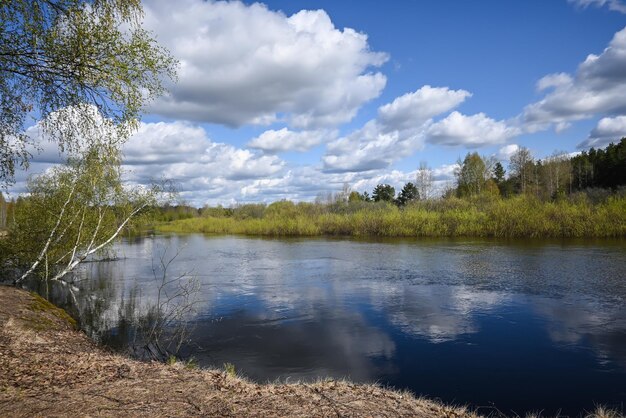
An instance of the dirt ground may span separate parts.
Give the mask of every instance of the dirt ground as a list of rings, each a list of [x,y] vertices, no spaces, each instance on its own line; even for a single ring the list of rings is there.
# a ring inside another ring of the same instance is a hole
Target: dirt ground
[[[444,417],[466,418],[478,416],[462,408],[452,407],[372,385],[361,385],[338,381],[324,381],[313,384],[255,384],[221,371],[191,369],[180,364],[143,363],[111,353],[97,346],[83,333],[74,329],[74,325],[66,313],[37,296],[11,287],[0,286],[0,417],[129,416],[171,417],[188,416],[251,417],[310,417]]]

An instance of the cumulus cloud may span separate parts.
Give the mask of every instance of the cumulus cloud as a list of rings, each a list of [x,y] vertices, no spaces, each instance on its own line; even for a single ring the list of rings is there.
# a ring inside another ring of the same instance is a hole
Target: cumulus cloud
[[[572,83],[572,78],[569,74],[565,73],[556,73],[545,76],[538,81],[536,87],[539,92],[552,88],[563,86],[567,85]]]
[[[326,154],[322,158],[326,171],[333,172],[359,172],[387,168],[392,162],[409,155],[421,148],[423,144],[421,131],[415,129],[387,131],[384,125],[379,124],[376,120],[371,120],[361,128],[344,137],[337,139],[328,145]]]
[[[566,127],[568,122],[588,118],[598,113],[613,114],[623,114],[626,110],[626,43],[626,28],[615,34],[608,47],[599,55],[590,54],[579,66],[574,76],[561,73],[547,76],[540,80],[537,85],[540,90],[551,89],[542,100],[527,106],[524,110],[523,115],[527,130],[534,131],[555,124],[561,128]]]
[[[430,119],[445,112],[452,110],[468,98],[471,97],[471,93],[464,90],[452,90],[440,87],[436,88],[427,85],[412,93],[408,93],[395,99],[394,101],[379,108],[378,115],[378,119],[383,126],[388,130],[400,130],[421,125]]]
[[[142,123],[139,129],[123,147],[124,164],[132,169],[131,179],[142,182],[160,178],[166,178],[180,183],[183,189],[192,189],[199,186],[215,184],[221,179],[236,180],[259,178],[274,174],[282,170],[285,163],[276,156],[258,155],[249,150],[240,149],[230,145],[211,141],[202,128],[183,122],[161,123]],[[213,183],[207,179],[213,179]]]
[[[406,94],[379,108],[377,118],[369,121],[361,128],[332,142],[328,145],[326,154],[322,158],[325,170],[331,172],[358,172],[386,168],[395,161],[408,156],[423,147],[427,129],[432,123],[433,117],[451,110],[472,95],[464,90],[454,90],[444,87],[433,88],[427,85],[414,92]]]
[[[255,152],[211,140],[204,129],[191,123],[180,122],[141,123],[138,130],[123,147],[125,179],[128,184],[145,185],[164,179],[173,181],[180,192],[181,199],[194,206],[223,204],[228,205],[246,202],[270,202],[282,199],[289,199],[297,201],[311,201],[317,196],[339,191],[345,183],[367,185],[367,190],[372,190],[377,180],[391,182],[399,187],[414,178],[415,172],[405,173],[397,170],[389,174],[383,171],[362,173],[350,172],[325,172],[319,167],[309,165],[290,167],[278,157]],[[15,184],[10,191],[10,197],[26,192],[26,180],[29,175],[42,172],[64,161],[65,157],[59,154],[55,144],[42,141],[38,129],[35,125],[27,131],[34,141],[42,143],[43,151],[35,155],[29,171],[17,171]]]
[[[268,130],[264,132],[259,136],[251,140],[247,145],[252,148],[259,149],[266,153],[275,153],[287,151],[293,151],[304,152],[330,139],[334,139],[338,134],[334,131],[325,130],[303,131],[297,132],[285,128],[278,130]]]
[[[388,55],[370,50],[366,35],[349,28],[338,30],[324,10],[303,10],[291,16],[270,10],[263,4],[246,5],[240,2],[184,0],[175,3],[164,0],[150,0],[144,4],[146,14],[145,25],[156,33],[157,39],[180,60],[179,81],[171,86],[169,95],[156,101],[149,111],[173,118],[238,126],[245,124],[267,124],[279,120],[297,128],[310,128],[334,126],[351,120],[363,104],[379,95],[386,83],[386,76],[372,70],[386,62]]]
[[[460,145],[470,148],[474,148],[483,146],[503,143],[508,139],[520,134],[520,129],[510,126],[505,121],[496,121],[488,117],[483,113],[468,116],[455,111],[444,119],[430,126],[427,130],[427,140],[429,143],[453,146]]]
[[[626,14],[626,4],[621,0],[568,0],[569,3],[575,6],[583,9],[592,6],[598,7],[602,7],[607,6],[610,10],[615,11]]]
[[[148,185],[161,180],[170,180],[175,184],[182,197],[187,203],[198,206],[206,204],[231,204],[237,202],[242,196],[242,188],[258,179],[284,176],[285,162],[276,156],[266,155],[219,142],[212,141],[201,127],[179,121],[177,122],[141,123],[138,130],[123,146],[123,154],[124,182],[136,185]],[[28,176],[41,173],[65,161],[66,155],[59,153],[56,144],[46,141],[38,124],[26,130],[34,145],[38,144],[37,148],[29,148],[33,156],[29,169],[17,171],[14,185],[10,189],[10,196],[14,197],[27,191],[26,186]]]
[[[499,149],[498,153],[497,154],[497,158],[502,161],[506,161],[510,160],[511,156],[515,154],[519,149],[519,146],[516,144],[509,144]]]
[[[600,120],[595,128],[591,132],[587,139],[578,144],[577,148],[581,149],[585,149],[593,147],[600,148],[607,146],[611,142],[617,142],[622,138],[626,137],[626,116],[620,116],[612,118],[604,118]]]

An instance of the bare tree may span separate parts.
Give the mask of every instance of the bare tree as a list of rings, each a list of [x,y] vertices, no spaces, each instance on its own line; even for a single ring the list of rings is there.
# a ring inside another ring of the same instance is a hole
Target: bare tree
[[[351,187],[348,182],[344,182],[343,187],[342,185],[342,190],[337,194],[336,199],[337,202],[348,202],[349,197],[352,190]]]
[[[142,332],[146,351],[156,360],[165,360],[171,355],[177,355],[185,342],[188,338],[191,330],[189,320],[195,312],[200,288],[200,281],[189,272],[185,272],[171,276],[169,271],[172,264],[180,254],[180,250],[177,250],[174,256],[167,258],[168,250],[166,247],[155,263],[154,255],[152,261],[152,269],[154,278],[157,284],[157,293],[155,303],[149,306],[143,320]]]
[[[429,199],[433,197],[434,185],[433,173],[432,169],[430,169],[425,161],[421,161],[419,168],[416,173],[416,186],[418,190],[420,199],[424,200]]]
[[[570,191],[572,179],[572,169],[570,157],[564,152],[554,152],[552,155],[543,161],[542,168],[544,180],[543,182],[545,186],[547,195],[550,197],[554,197],[563,192]]]
[[[521,147],[511,156],[509,164],[511,175],[519,180],[521,191],[522,193],[526,193],[528,185],[530,185],[533,176],[534,162],[532,155],[528,148],[524,147]]]

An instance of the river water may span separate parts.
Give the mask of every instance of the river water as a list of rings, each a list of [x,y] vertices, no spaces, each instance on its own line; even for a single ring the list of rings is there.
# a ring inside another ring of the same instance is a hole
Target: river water
[[[124,343],[117,320],[123,299],[135,294],[144,302],[155,299],[157,284],[153,268],[163,254],[166,262],[178,253],[167,270],[168,277],[196,277],[200,284],[196,314],[192,318],[192,343],[184,348],[202,366],[234,365],[238,373],[258,382],[312,380],[325,377],[346,378],[359,382],[377,382],[440,400],[480,407],[479,412],[524,413],[530,411],[576,415],[601,403],[623,411],[626,400],[626,241],[563,241],[424,240],[270,239],[226,236],[181,235],[155,236],[123,240],[116,245],[117,261],[87,263],[79,273],[79,287],[89,288],[98,308],[87,325],[111,342]]]

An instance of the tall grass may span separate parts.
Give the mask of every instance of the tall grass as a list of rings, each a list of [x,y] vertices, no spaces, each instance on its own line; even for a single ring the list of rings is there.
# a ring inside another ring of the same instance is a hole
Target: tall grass
[[[236,208],[227,216],[205,216],[159,224],[156,229],[165,232],[198,232],[214,234],[237,234],[279,236],[305,236],[328,235],[351,236],[426,237],[463,236],[478,237],[626,237],[626,197],[612,196],[598,203],[594,203],[583,194],[555,201],[543,202],[531,196],[518,196],[507,199],[496,197],[483,196],[467,199],[452,198],[414,202],[402,209],[390,204],[366,203],[325,205],[306,203],[278,202],[265,207],[257,206]]]

